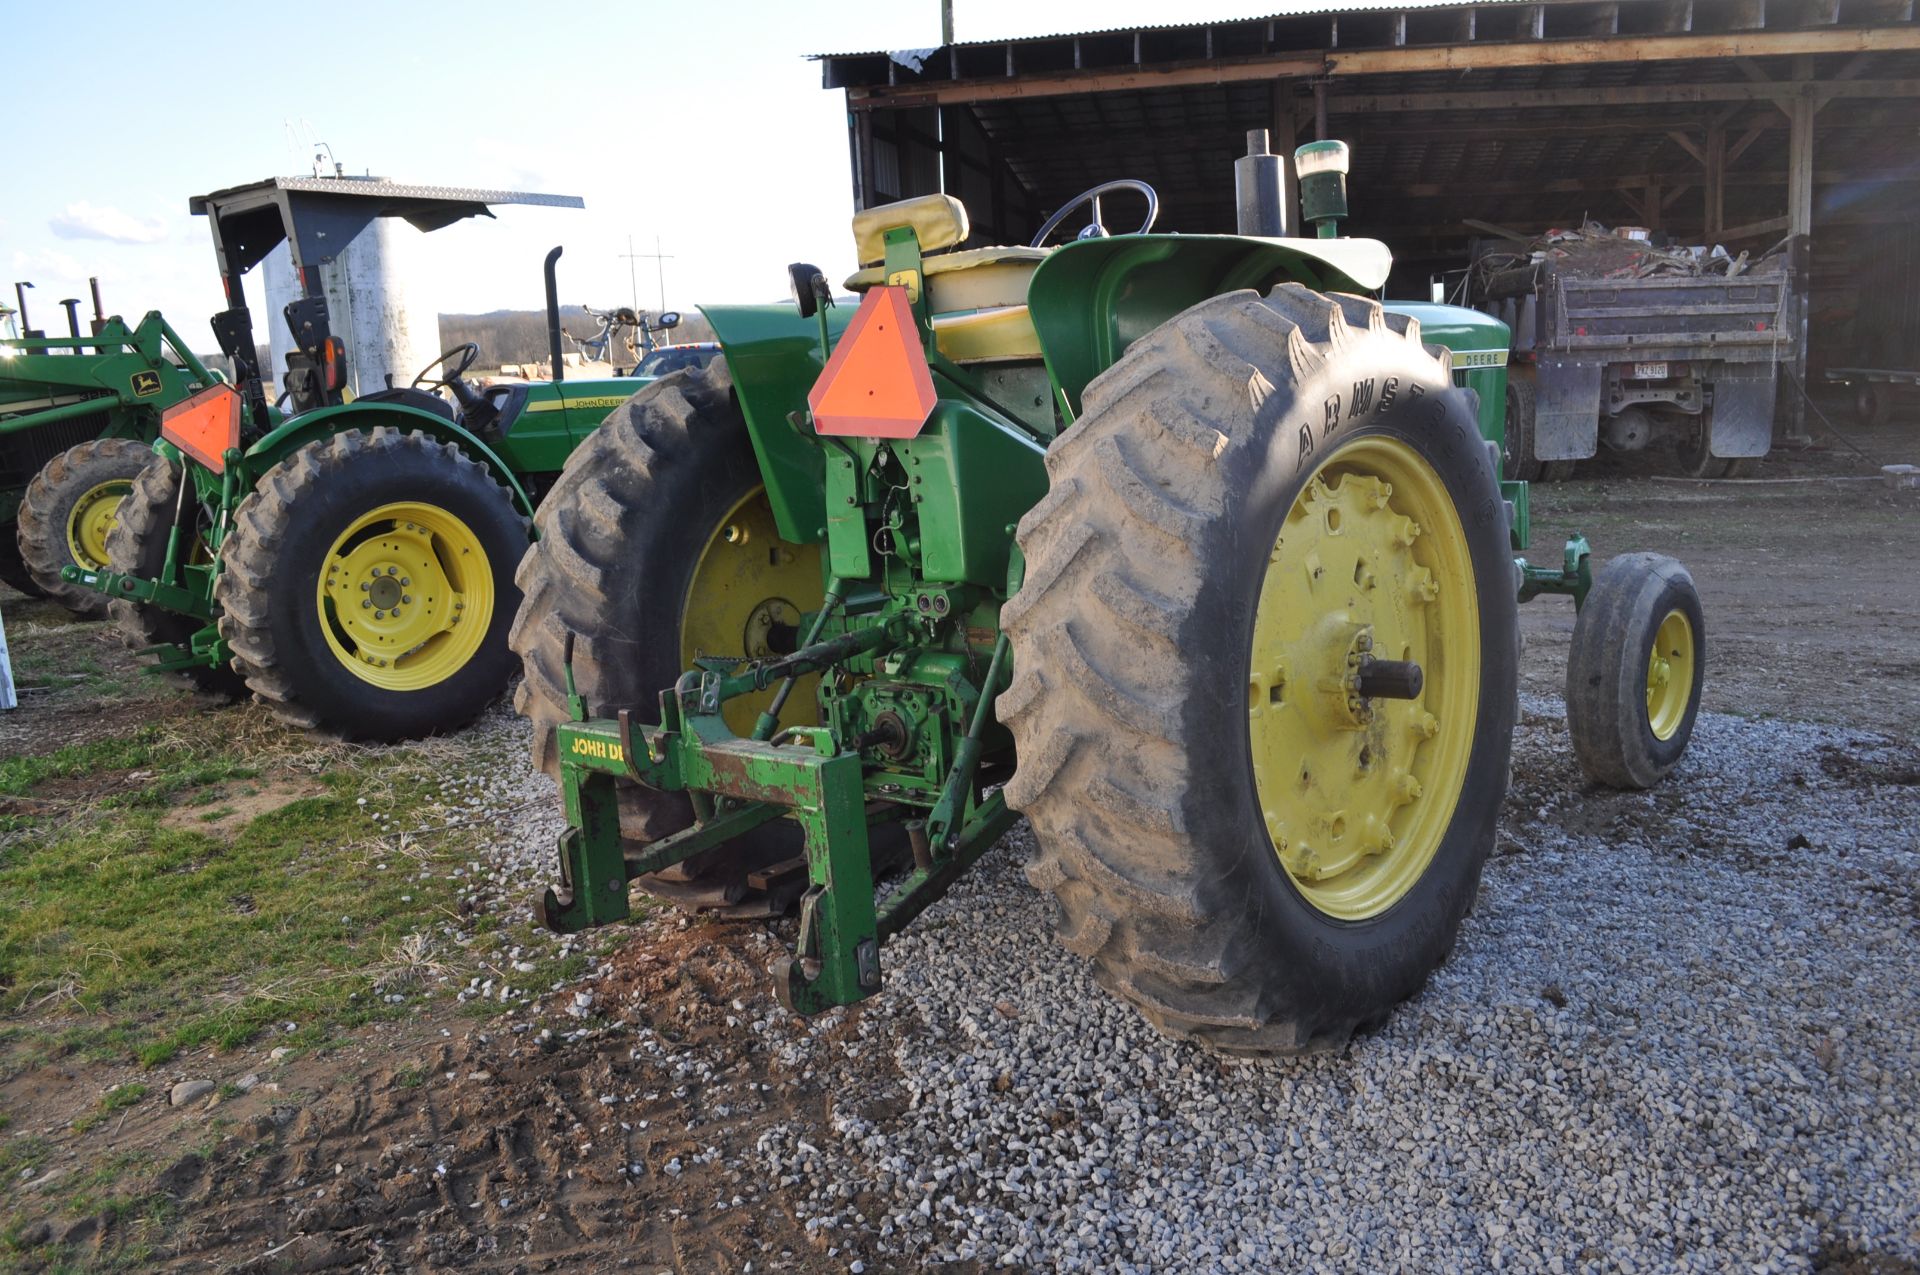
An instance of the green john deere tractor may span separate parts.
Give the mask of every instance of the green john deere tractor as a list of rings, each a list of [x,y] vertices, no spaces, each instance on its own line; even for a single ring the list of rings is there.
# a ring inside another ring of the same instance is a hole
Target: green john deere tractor
[[[109,541],[107,570],[69,569],[68,579],[112,600],[115,619],[163,670],[219,695],[250,691],[287,720],[352,738],[394,739],[458,727],[501,692],[515,668],[505,635],[519,597],[511,576],[529,540],[532,509],[576,445],[640,383],[628,378],[565,381],[554,279],[557,248],[547,258],[548,322],[554,381],[473,386],[464,377],[480,353],[472,343],[448,351],[407,385],[347,398],[344,342],[333,333],[317,269],[378,217],[400,217],[431,231],[508,202],[580,207],[577,197],[410,186],[376,179],[276,178],[196,198],[191,210],[208,217],[230,308],[212,320],[216,338],[237,369],[236,383],[193,396],[167,414],[155,456],[133,482]],[[289,356],[282,410],[258,361],[241,277],[284,240],[303,294],[284,309],[296,348]]]
[[[103,315],[97,281],[93,290],[94,317],[89,334],[81,335],[75,301],[66,302],[70,333],[65,339],[36,334],[0,341],[0,580],[31,596],[50,597],[84,619],[105,616],[108,599],[61,577],[63,567],[98,569],[107,565],[106,544],[120,502],[149,460],[164,410],[217,381],[157,312],[150,312],[131,330],[120,317]]]
[[[798,309],[709,307],[725,362],[654,382],[576,451],[538,518],[512,641],[526,668],[518,706],[536,723],[535,759],[561,780],[569,826],[558,842],[560,880],[537,904],[546,924],[567,932],[628,917],[630,886],[732,910],[798,893],[797,949],[773,971],[782,1002],[803,1014],[864,999],[882,987],[881,948],[1024,813],[1039,847],[1027,873],[1059,902],[1059,937],[1161,1030],[1234,1053],[1290,1052],[1326,1045],[1380,1021],[1446,957],[1474,896],[1507,786],[1516,707],[1517,602],[1544,592],[1570,595],[1580,610],[1567,696],[1580,761],[1606,783],[1651,784],[1685,749],[1701,689],[1703,625],[1690,579],[1671,559],[1629,556],[1593,576],[1578,537],[1553,567],[1525,563],[1526,489],[1498,474],[1506,331],[1498,321],[1455,307],[1377,303],[1391,260],[1380,243],[1330,237],[1344,206],[1344,147],[1302,154],[1302,198],[1323,237],[1284,238],[1276,163],[1247,163],[1240,236],[1152,234],[1154,192],[1135,181],[1090,190],[1051,219],[1029,247],[952,249],[969,235],[959,203],[933,195],[857,214],[860,308],[847,317],[812,266],[793,267]],[[1123,188],[1147,199],[1139,231],[1110,236],[1100,218]],[[1065,247],[1044,249],[1050,231],[1083,204],[1095,222]]]

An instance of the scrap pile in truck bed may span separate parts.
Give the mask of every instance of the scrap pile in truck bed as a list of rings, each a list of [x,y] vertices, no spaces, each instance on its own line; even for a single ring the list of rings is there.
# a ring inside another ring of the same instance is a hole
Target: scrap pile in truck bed
[[[1549,265],[1555,273],[1572,277],[1602,279],[1637,279],[1655,277],[1737,276],[1783,269],[1785,254],[1769,253],[1755,262],[1745,250],[1733,257],[1722,246],[1658,246],[1643,238],[1630,237],[1623,231],[1588,222],[1576,229],[1552,228],[1518,251],[1491,251],[1477,258],[1474,268],[1480,277],[1478,291],[1487,296],[1506,296],[1532,290],[1540,266]]]

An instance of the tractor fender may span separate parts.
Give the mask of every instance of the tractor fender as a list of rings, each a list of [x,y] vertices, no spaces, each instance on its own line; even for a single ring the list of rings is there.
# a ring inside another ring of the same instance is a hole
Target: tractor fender
[[[1052,378],[1076,416],[1085,386],[1117,361],[1132,342],[1188,308],[1211,297],[1245,288],[1265,292],[1283,282],[1298,282],[1316,290],[1372,294],[1385,285],[1392,258],[1385,244],[1369,239],[1256,238],[1243,236],[1144,234],[1072,241],[1051,252],[1038,266],[1028,289],[1028,306]]]
[[[517,508],[531,519],[534,505],[514,472],[488,444],[462,426],[430,412],[391,403],[368,404],[350,403],[312,410],[290,418],[245,450],[248,473],[258,476],[306,444],[354,429],[369,431],[381,426],[399,430],[415,430],[455,445],[486,464],[511,493]]]

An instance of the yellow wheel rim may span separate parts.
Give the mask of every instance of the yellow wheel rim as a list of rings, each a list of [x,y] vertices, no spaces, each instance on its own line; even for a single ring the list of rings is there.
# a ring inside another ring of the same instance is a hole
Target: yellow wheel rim
[[[818,610],[824,597],[818,545],[795,545],[781,540],[764,489],[757,487],[720,518],[707,539],[692,576],[682,610],[681,667],[692,668],[699,657],[762,657],[773,653],[768,643],[776,626],[799,628],[803,612]],[[817,722],[816,676],[801,678],[780,714],[781,727]],[[759,714],[771,704],[773,690],[732,700],[723,707],[723,718],[737,735],[749,735]]]
[[[484,641],[496,603],[493,570],[480,540],[464,521],[438,506],[402,501],[383,505],[360,516],[334,540],[324,562],[316,593],[326,639],[335,656],[360,679],[386,690],[411,691],[437,685],[464,668]]]
[[[1675,608],[1663,618],[1649,654],[1647,677],[1647,706],[1650,728],[1657,739],[1664,741],[1672,738],[1684,720],[1692,692],[1696,654],[1693,628],[1684,613]]]
[[[131,480],[116,479],[100,483],[82,493],[73,506],[68,519],[67,539],[71,560],[77,565],[92,570],[103,569],[107,564],[107,538],[116,523],[120,502],[132,490]]]
[[[1429,866],[1450,824],[1466,774],[1476,723],[1480,682],[1479,617],[1471,559],[1462,523],[1441,478],[1419,454],[1402,442],[1376,435],[1338,448],[1314,472],[1291,508],[1271,551],[1258,598],[1248,673],[1249,737],[1256,789],[1272,846],[1295,888],[1318,911],[1344,921],[1364,920],[1387,911],[1409,891]],[[1358,668],[1373,658],[1417,662],[1424,676],[1420,694],[1414,699],[1360,698],[1354,685]]]

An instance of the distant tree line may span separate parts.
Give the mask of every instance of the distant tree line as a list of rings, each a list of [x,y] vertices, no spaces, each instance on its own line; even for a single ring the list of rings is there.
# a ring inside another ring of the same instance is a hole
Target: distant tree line
[[[448,349],[471,341],[480,348],[477,367],[488,368],[545,361],[549,353],[545,311],[505,311],[476,314],[444,314],[439,317],[442,348]],[[663,343],[673,344],[714,340],[712,330],[697,311],[682,311],[680,324],[665,335]],[[562,331],[582,340],[596,337],[599,323],[588,316],[582,307],[562,305],[560,314]],[[577,353],[578,346],[571,340],[562,342],[565,354]],[[657,312],[642,312],[651,323]]]

